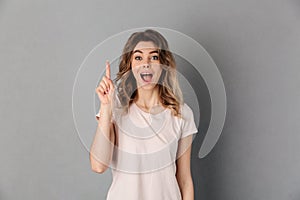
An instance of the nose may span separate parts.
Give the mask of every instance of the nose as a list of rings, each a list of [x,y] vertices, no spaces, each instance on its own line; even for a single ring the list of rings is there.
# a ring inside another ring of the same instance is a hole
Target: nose
[[[150,68],[150,64],[148,63],[144,63],[143,66],[143,68]]]
[[[145,59],[147,58],[143,59],[142,63],[141,64],[142,68],[150,68],[151,63],[151,59]]]

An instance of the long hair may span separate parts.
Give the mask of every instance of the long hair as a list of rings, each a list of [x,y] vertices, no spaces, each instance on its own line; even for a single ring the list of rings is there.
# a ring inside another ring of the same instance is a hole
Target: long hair
[[[127,112],[129,107],[137,97],[137,87],[135,79],[131,70],[131,62],[134,49],[139,42],[144,41],[149,41],[153,42],[158,49],[159,56],[159,60],[162,67],[162,72],[159,80],[157,85],[160,101],[165,108],[169,108],[174,116],[181,117],[180,109],[180,105],[183,103],[182,94],[177,78],[176,71],[176,64],[173,55],[170,51],[167,41],[160,33],[156,31],[151,29],[146,30],[141,32],[136,32],[131,35],[127,41],[124,47],[120,60],[119,67],[119,71],[115,80],[116,82],[116,87],[121,105]]]

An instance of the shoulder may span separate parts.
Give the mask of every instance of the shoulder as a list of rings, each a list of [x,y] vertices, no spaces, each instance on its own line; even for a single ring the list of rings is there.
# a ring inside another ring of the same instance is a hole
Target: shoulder
[[[189,105],[185,103],[183,103],[182,105],[181,103],[180,110],[181,113],[183,118],[185,118],[193,114],[193,112]]]
[[[195,123],[194,119],[194,115],[193,110],[188,104],[184,103],[183,103],[181,107],[181,125],[181,138],[185,137],[191,134],[197,133],[198,130]]]

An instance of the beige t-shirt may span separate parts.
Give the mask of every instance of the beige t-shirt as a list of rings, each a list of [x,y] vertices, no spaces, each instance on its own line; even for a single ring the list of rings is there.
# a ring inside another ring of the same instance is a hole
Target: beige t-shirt
[[[192,134],[197,133],[197,129],[194,120],[193,112],[189,106],[184,103],[181,107],[182,118],[174,117],[169,109],[165,109],[155,114],[150,114],[142,110],[134,103],[130,106],[128,114],[122,114],[114,109],[113,114],[113,122],[115,123],[116,137],[116,145],[114,149],[112,161],[110,165],[112,171],[113,179],[107,195],[107,200],[182,200],[181,194],[179,188],[176,177],[176,166],[175,162],[177,158],[178,140]]]

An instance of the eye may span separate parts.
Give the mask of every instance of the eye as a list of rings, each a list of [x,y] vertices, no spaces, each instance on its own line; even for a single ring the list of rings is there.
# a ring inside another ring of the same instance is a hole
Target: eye
[[[159,60],[158,56],[156,55],[151,57],[153,58],[151,59],[155,60]]]
[[[141,60],[143,58],[140,56],[135,56],[134,59],[137,60]]]

